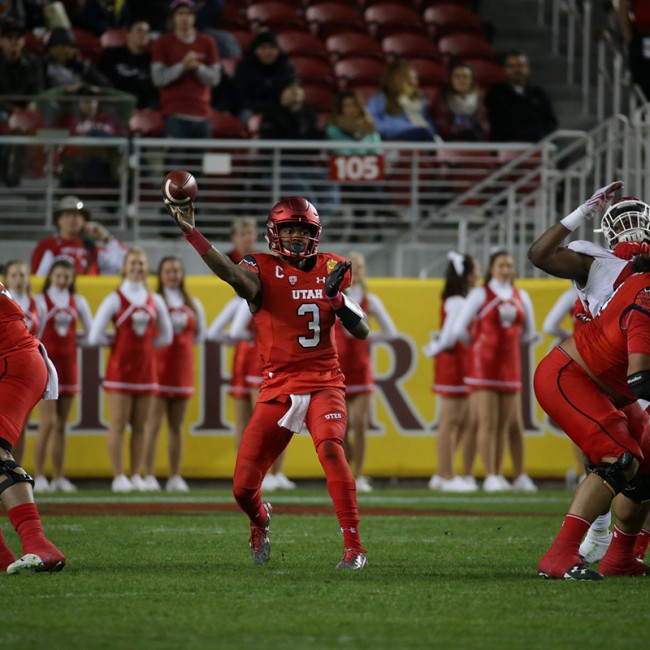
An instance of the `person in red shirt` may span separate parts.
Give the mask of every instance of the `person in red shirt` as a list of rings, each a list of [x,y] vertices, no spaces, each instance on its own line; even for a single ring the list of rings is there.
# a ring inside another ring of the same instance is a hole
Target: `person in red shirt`
[[[127,247],[112,236],[104,226],[90,219],[91,213],[77,196],[65,196],[59,200],[53,215],[57,230],[57,234],[41,240],[33,251],[31,259],[31,274],[45,277],[56,258],[63,258],[70,260],[74,265],[76,274],[96,275],[100,274],[116,274],[120,272]]]
[[[183,428],[188,404],[195,391],[194,345],[203,341],[205,330],[205,313],[199,300],[189,295],[185,286],[185,270],[181,259],[174,256],[166,256],[159,262],[157,294],[162,297],[168,309],[173,330],[172,344],[155,349],[155,364],[158,383],[158,389],[154,397],[145,430],[144,467],[144,481],[153,492],[161,489],[154,474],[157,441],[165,415],[168,426],[168,451],[169,475],[165,488],[167,492],[186,492],[190,489],[180,473],[183,447]]]
[[[344,553],[336,568],[356,570],[367,567],[366,550],[361,546],[355,479],[345,458],[344,439],[347,421],[344,378],[339,366],[334,339],[334,327],[337,317],[356,338],[367,338],[369,331],[367,318],[359,306],[342,292],[348,287],[350,262],[335,254],[316,252],[322,227],[315,207],[303,197],[286,197],[271,208],[266,227],[270,252],[247,256],[236,266],[227,256],[214,248],[195,226],[194,205],[183,211],[167,202],[167,208],[177,225],[211,270],[248,302],[257,327],[263,377],[260,394],[238,451],[233,480],[233,492],[238,505],[249,517],[251,530],[249,542],[252,562],[259,565],[269,562],[271,549],[269,530],[272,507],[262,500],[261,486],[263,477],[294,436],[306,424],[326,476],[328,489],[343,535]]]
[[[638,255],[632,263],[633,274],[619,288],[591,322],[587,323],[545,357],[537,368],[534,380],[535,394],[542,408],[580,448],[590,464],[590,472],[578,488],[562,527],[553,543],[539,563],[538,572],[542,577],[584,580],[597,580],[609,575],[648,576],[650,568],[634,557],[635,543],[650,510],[650,417],[635,400],[650,399],[650,255]],[[587,566],[579,554],[579,546],[591,523],[609,507],[613,501],[617,521],[611,543],[596,572]]]
[[[88,301],[76,292],[74,266],[69,260],[61,259],[55,261],[47,276],[42,293],[36,297],[43,316],[38,336],[45,346],[57,370],[59,379],[59,398],[55,401],[43,400],[39,406],[39,423],[34,452],[35,488],[36,492],[53,491],[73,492],[77,489],[64,475],[66,429],[75,395],[79,394],[78,362],[77,353],[79,344],[89,333],[92,317]],[[51,451],[52,465],[52,478],[49,483],[45,475],[45,466],[48,447]]]
[[[38,333],[42,317],[35,299],[31,292],[29,267],[25,261],[17,259],[12,259],[5,264],[4,275],[4,283],[14,299],[24,312],[24,320],[30,333],[36,336]],[[13,454],[16,462],[22,463],[26,441],[27,419],[25,428],[16,445]],[[35,490],[39,486],[35,484]]]
[[[152,77],[154,85],[160,89],[160,103],[164,118],[164,132],[167,137],[211,139],[211,103],[212,87],[217,85],[221,78],[221,69],[214,39],[198,32],[195,27],[195,6],[193,0],[174,0],[170,5],[170,15],[173,29],[152,42]]]
[[[29,331],[24,321],[24,313],[6,288],[0,283],[0,364],[4,367],[0,384],[0,499],[21,541],[23,556],[17,559],[0,534],[0,569],[12,574],[30,571],[59,571],[65,566],[65,557],[57,547],[45,536],[33,495],[33,480],[14,459],[13,450],[21,435],[28,415],[41,398],[56,399],[58,395],[57,374],[42,345]]]

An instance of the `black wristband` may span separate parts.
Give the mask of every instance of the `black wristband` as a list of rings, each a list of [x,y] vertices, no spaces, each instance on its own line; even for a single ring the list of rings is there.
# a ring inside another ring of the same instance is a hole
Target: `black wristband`
[[[650,401],[650,370],[643,370],[627,376],[627,382],[630,389],[638,399],[642,399]]]
[[[336,316],[338,317],[343,325],[348,331],[352,332],[358,324],[363,318],[363,312],[359,306],[353,301],[352,301],[343,293],[341,295],[343,299],[343,306],[339,309],[335,311]]]

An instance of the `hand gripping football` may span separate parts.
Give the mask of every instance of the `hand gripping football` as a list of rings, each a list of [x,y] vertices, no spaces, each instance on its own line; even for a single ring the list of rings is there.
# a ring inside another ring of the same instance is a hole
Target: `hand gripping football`
[[[181,206],[194,202],[196,198],[198,187],[196,180],[192,174],[183,170],[175,170],[168,173],[164,178],[161,187],[163,198],[174,205]]]

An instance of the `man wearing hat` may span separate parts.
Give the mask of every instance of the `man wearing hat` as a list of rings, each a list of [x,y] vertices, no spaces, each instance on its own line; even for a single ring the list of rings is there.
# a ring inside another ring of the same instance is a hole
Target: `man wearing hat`
[[[198,33],[195,27],[195,6],[191,0],[175,0],[170,4],[171,31],[164,34],[152,44],[152,78],[160,93],[160,103],[164,118],[164,132],[168,137],[189,138],[211,138],[211,101],[212,87],[217,85],[221,78],[221,68],[214,40],[208,36]]]
[[[77,274],[97,275],[102,274],[119,274],[127,247],[112,236],[104,226],[90,219],[90,212],[77,196],[65,196],[59,200],[53,215],[58,231],[56,235],[42,239],[35,248],[31,258],[31,273],[35,275],[46,276],[51,266],[56,259],[64,258],[73,263]]]
[[[238,62],[234,77],[234,87],[239,118],[245,125],[252,115],[263,111],[278,100],[281,91],[289,81],[296,77],[296,73],[286,54],[279,48],[275,34],[269,30],[263,29],[257,33],[244,57]]]

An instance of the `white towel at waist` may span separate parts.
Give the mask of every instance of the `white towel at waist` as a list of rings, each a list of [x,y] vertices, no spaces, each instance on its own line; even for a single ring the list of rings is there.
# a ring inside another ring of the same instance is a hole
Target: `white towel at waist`
[[[279,426],[286,428],[295,433],[298,433],[302,430],[310,403],[311,394],[291,394],[291,406],[287,412],[278,422]]]
[[[48,376],[46,387],[42,397],[45,400],[54,400],[58,399],[59,393],[58,378],[58,374],[54,365],[47,355],[47,351],[42,343],[39,343],[39,351],[47,366]]]

